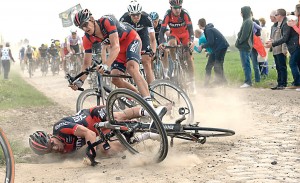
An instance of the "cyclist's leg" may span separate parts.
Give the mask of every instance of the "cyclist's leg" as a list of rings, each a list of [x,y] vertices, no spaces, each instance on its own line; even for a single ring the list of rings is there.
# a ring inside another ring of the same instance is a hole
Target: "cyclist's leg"
[[[176,46],[178,41],[177,42],[177,37],[173,35],[170,35],[168,38],[168,45],[171,46]],[[171,57],[173,61],[176,60],[176,54],[175,56],[176,49],[169,49],[169,52]]]
[[[131,84],[123,79],[124,78],[113,77],[112,79],[112,83],[119,88],[126,88],[138,93],[138,91],[136,87],[135,87]],[[124,74],[126,70],[126,68],[123,63],[117,61],[113,62],[113,63],[111,67],[111,74],[116,75],[120,74]]]
[[[154,73],[152,67],[152,60],[150,56],[149,57],[150,51],[150,46],[149,37],[148,35],[146,36],[141,37],[142,41],[142,62],[146,75],[146,80],[149,85],[155,79],[154,77]]]
[[[182,43],[184,47],[184,55],[185,53],[187,60],[186,58],[188,69],[187,67],[188,71],[187,76],[189,81],[190,79],[191,83],[191,88],[190,88],[192,93],[195,94],[196,94],[196,88],[195,81],[194,68],[193,57],[190,51],[189,46],[190,40],[188,34],[186,33],[187,34],[182,34],[181,37]]]
[[[161,58],[163,64],[164,70],[164,74],[165,78],[169,78],[168,71],[169,73],[169,62],[168,58],[169,60],[168,56],[169,57],[168,53],[169,55],[169,50],[165,50],[163,53],[162,58],[162,60]]]

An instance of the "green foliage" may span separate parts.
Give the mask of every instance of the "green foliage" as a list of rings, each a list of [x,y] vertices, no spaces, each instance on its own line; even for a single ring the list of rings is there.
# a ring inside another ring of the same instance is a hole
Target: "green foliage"
[[[27,83],[22,79],[20,75],[13,71],[10,74],[10,79],[8,80],[4,80],[1,76],[0,81],[0,109],[7,109],[21,107],[43,106],[47,106],[55,104],[32,86]]]
[[[244,75],[240,58],[239,53],[238,51],[231,51],[226,53],[224,64],[224,73],[229,85],[234,87],[239,86],[244,83]],[[265,78],[261,78],[261,82],[259,83],[255,83],[254,80],[254,73],[252,65],[252,61],[251,61],[252,78],[254,85],[254,87],[258,87],[269,88],[269,87],[277,84],[277,74],[276,70],[274,66],[274,59],[272,53],[270,53],[268,58],[269,66],[269,75]],[[206,58],[204,53],[198,54],[200,53],[194,53],[195,73],[196,78],[198,82],[199,82],[201,86],[204,82],[205,71],[205,67],[207,63],[208,58]],[[289,66],[287,66],[288,70],[288,82],[291,83],[292,81],[292,77],[291,72]],[[214,73],[212,70],[212,81],[213,79]]]

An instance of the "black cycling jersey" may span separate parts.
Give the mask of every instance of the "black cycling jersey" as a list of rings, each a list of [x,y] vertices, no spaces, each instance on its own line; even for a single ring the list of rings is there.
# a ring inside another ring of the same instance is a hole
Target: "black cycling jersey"
[[[45,48],[40,47],[39,49],[40,55],[43,59],[44,58],[47,56],[48,49],[46,48]]]
[[[53,47],[52,49],[51,46],[48,50],[49,54],[52,56],[58,56],[59,55],[58,52],[57,48]]]
[[[90,130],[94,131],[97,135],[97,131],[94,127],[94,124],[102,121],[106,121],[106,113],[105,106],[99,106],[92,108],[88,109],[84,109],[80,111],[75,115],[63,118],[61,120],[54,124],[53,129],[53,134],[57,137],[65,144],[64,153],[72,152],[80,148],[86,144],[85,139],[80,137],[75,136],[74,134],[78,126],[79,125],[80,125],[84,126]]]
[[[147,13],[143,12],[141,13],[141,17],[139,22],[138,23],[134,23],[131,18],[129,13],[127,11],[120,19],[121,22],[125,22],[131,25],[132,28],[137,31],[142,41],[142,51],[146,51],[146,52],[150,50],[150,44],[148,28],[153,29],[154,29],[152,21],[150,17]]]

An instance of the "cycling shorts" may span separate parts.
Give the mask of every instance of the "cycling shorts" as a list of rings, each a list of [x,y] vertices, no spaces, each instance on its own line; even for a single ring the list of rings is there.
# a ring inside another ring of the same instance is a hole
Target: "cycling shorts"
[[[177,44],[181,43],[185,46],[188,46],[190,42],[189,34],[187,30],[186,32],[185,32],[181,34],[177,34],[171,33],[169,37],[168,36],[168,40],[175,39],[177,40]]]

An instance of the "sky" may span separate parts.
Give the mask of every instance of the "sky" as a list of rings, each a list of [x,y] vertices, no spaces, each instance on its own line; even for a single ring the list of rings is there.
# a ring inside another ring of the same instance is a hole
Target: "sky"
[[[5,40],[13,43],[18,42],[25,38],[29,39],[31,45],[38,46],[44,43],[49,44],[51,39],[60,39],[61,41],[70,34],[70,30],[75,26],[63,28],[58,14],[80,3],[83,8],[89,8],[95,18],[99,18],[103,15],[108,14],[113,14],[119,19],[126,11],[130,0],[55,0],[28,0],[24,1],[16,0],[10,0],[1,5],[0,18],[0,33]],[[211,23],[226,36],[230,36],[238,33],[242,22],[242,18],[240,14],[241,7],[246,6],[250,6],[256,19],[263,17],[267,20],[267,27],[272,26],[268,16],[273,9],[283,8],[287,11],[294,11],[296,4],[300,1],[296,0],[210,0],[183,0],[183,6],[190,14],[193,24],[194,29],[198,28],[197,23],[200,18],[205,18],[207,23]],[[163,18],[164,14],[169,8],[168,0],[139,0],[143,10],[148,13],[155,11]],[[83,36],[83,31],[78,30],[78,35]]]

